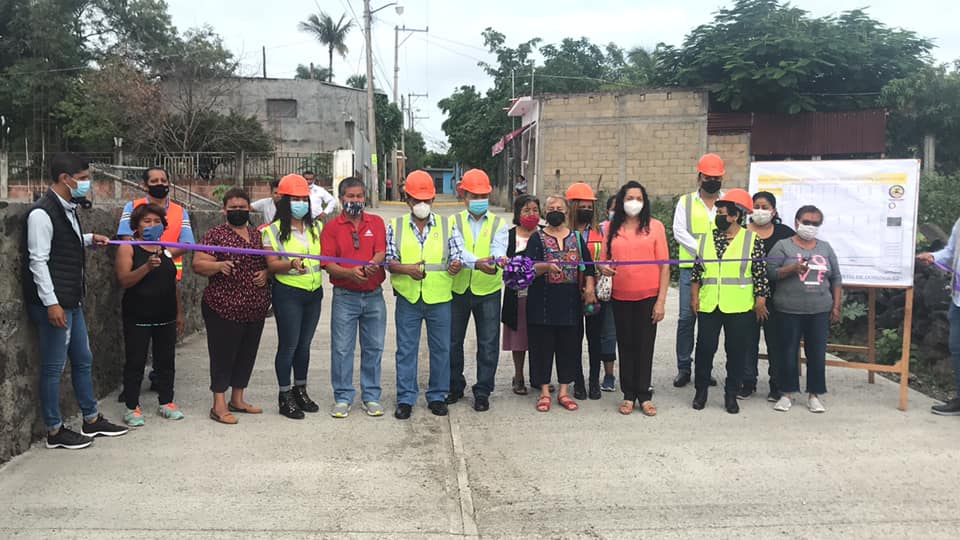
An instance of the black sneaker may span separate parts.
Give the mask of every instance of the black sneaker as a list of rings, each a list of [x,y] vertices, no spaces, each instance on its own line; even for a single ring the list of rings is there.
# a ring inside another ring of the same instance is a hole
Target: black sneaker
[[[483,412],[488,411],[490,407],[489,400],[488,396],[474,396],[474,402],[473,407],[475,411],[479,412]]]
[[[454,391],[449,393],[448,393],[444,400],[447,405],[451,405],[456,403],[464,397],[464,392]]]
[[[319,411],[319,405],[311,400],[306,391],[306,385],[296,385],[291,391],[298,408],[304,412],[311,413],[315,413]]]
[[[680,388],[685,386],[690,383],[691,379],[691,372],[686,370],[682,370],[678,372],[678,373],[673,382],[674,387]]]
[[[71,430],[65,426],[61,426],[57,433],[47,435],[46,446],[49,449],[61,448],[74,450],[86,448],[94,443],[94,438],[83,435]]]
[[[708,388],[697,388],[695,392],[695,396],[693,400],[692,405],[693,409],[697,410],[701,410],[705,408],[708,397]]]
[[[448,412],[448,408],[446,403],[441,400],[436,401],[432,401],[428,403],[428,407],[431,412],[436,416],[447,416]]]
[[[782,396],[781,392],[775,389],[771,389],[766,398],[766,402],[776,403]]]
[[[590,381],[589,384],[588,397],[592,400],[598,400],[602,398],[601,389],[598,381]]]
[[[737,393],[737,399],[745,400],[750,398],[756,391],[755,386],[749,386],[743,385]]]
[[[81,433],[89,437],[103,436],[110,437],[120,436],[129,432],[128,428],[112,424],[104,418],[101,413],[94,422],[83,421],[81,429]]]
[[[305,417],[304,413],[300,408],[293,394],[293,390],[286,391],[281,391],[278,396],[279,406],[279,413],[287,418],[299,420]]]
[[[726,411],[731,414],[738,414],[740,410],[736,393],[727,393],[724,397],[725,407]]]
[[[401,420],[405,420],[410,418],[412,411],[412,406],[408,404],[398,404],[395,410],[394,415],[397,419]]]
[[[935,405],[931,407],[931,413],[944,416],[960,416],[960,397],[956,397],[940,405]]]
[[[574,383],[574,399],[578,400],[582,400],[587,399],[587,394],[586,390],[582,384],[578,384]]]

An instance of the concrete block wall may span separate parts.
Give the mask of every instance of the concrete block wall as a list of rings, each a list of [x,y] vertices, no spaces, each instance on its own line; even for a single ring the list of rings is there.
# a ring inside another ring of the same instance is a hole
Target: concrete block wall
[[[31,207],[26,204],[0,202],[0,275],[5,276],[0,282],[0,464],[26,450],[32,442],[43,436],[44,430],[39,413],[38,390],[40,364],[36,329],[28,318],[22,297],[21,247],[25,213]],[[119,386],[124,358],[120,311],[122,291],[117,282],[114,270],[114,248],[87,251],[87,292],[84,309],[94,360],[94,383],[97,396],[102,397]],[[188,335],[203,328],[199,302],[206,279],[186,270],[182,284]],[[120,207],[96,207],[79,213],[85,231],[113,236],[119,219]],[[70,370],[67,366],[61,385],[61,410],[68,423],[75,424],[78,411],[70,382]],[[218,211],[191,212],[193,226],[198,242],[207,230],[223,222],[223,217]],[[189,268],[190,258],[188,254],[184,265]]]
[[[669,196],[692,190],[696,183],[696,161],[707,148],[706,122],[707,101],[705,92],[686,90],[653,90],[643,93],[606,93],[543,97],[539,130],[540,144],[538,193],[545,194],[564,189],[574,182],[586,182],[599,191],[613,193],[626,181],[637,180],[646,186],[651,196]]]
[[[709,135],[708,140],[708,151],[719,155],[724,160],[726,173],[725,180],[725,187],[738,187],[746,189],[749,183],[750,149],[750,133],[741,133],[739,134],[731,134]]]

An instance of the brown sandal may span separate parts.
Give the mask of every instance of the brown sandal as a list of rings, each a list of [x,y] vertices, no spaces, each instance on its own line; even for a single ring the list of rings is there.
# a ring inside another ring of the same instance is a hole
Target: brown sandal
[[[624,400],[620,405],[618,410],[620,414],[625,415],[629,415],[633,413],[634,407],[634,401],[628,401]]]
[[[640,404],[641,410],[643,414],[649,417],[656,416],[657,412],[656,408],[651,401],[645,401]]]
[[[231,403],[228,402],[228,410],[232,412],[242,413],[249,414],[262,414],[264,409],[250,405],[246,407],[237,407]]]
[[[569,411],[576,411],[579,407],[577,403],[568,395],[560,395],[557,399],[559,404],[564,408]]]
[[[537,402],[536,409],[540,412],[549,412],[551,405],[551,400],[550,396],[541,395]]]
[[[232,414],[228,412],[222,416],[217,414],[212,408],[210,411],[210,418],[215,421],[219,423],[231,425],[237,424],[238,422],[237,418]]]

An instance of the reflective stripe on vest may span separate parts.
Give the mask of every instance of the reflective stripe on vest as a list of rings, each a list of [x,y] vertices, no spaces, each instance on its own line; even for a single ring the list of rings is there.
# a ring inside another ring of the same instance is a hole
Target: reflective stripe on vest
[[[409,238],[412,233],[409,229],[412,225],[408,214],[394,219],[392,223],[395,245],[401,264],[416,264],[423,261],[425,274],[424,280],[417,281],[406,275],[391,272],[391,282],[395,291],[410,303],[416,303],[422,298],[426,304],[436,304],[451,301],[453,279],[447,271],[447,265],[449,257],[449,240],[453,222],[432,214],[435,225],[431,228],[423,245],[415,237]]]
[[[468,250],[479,259],[485,259],[490,257],[493,237],[501,226],[501,217],[487,217],[481,226],[478,240],[474,239],[472,229],[469,225],[469,214],[466,210],[455,215],[456,222]],[[464,267],[453,279],[453,293],[464,294],[468,288],[474,295],[483,296],[499,291],[502,287],[502,270],[498,267],[496,273],[491,275]],[[465,217],[467,221],[465,228],[464,223]]]
[[[167,242],[176,243],[180,241],[180,235],[182,230],[183,218],[183,207],[169,200],[166,209],[165,207],[167,225],[160,239],[163,242]],[[180,256],[173,259],[174,264],[177,271],[176,277],[177,281],[181,281],[182,277],[183,263],[183,258]],[[150,203],[147,198],[139,199],[133,201],[134,208]]]
[[[744,313],[754,308],[754,298],[751,255],[757,235],[743,228],[729,244],[721,259],[725,261],[729,259],[743,259],[738,261],[704,263],[704,272],[701,279],[700,298],[700,311],[706,313],[713,312],[718,306],[723,313]],[[717,259],[715,244],[711,242],[705,246],[704,259]]]
[[[698,254],[702,254],[707,244],[715,225],[711,221],[710,216],[703,204],[696,204],[696,192],[686,194],[681,200],[687,224],[687,231],[696,241],[698,245]],[[696,258],[696,254],[691,254],[681,245],[678,251],[678,260],[685,261],[680,264],[680,268],[692,268],[693,264],[692,261]]]
[[[275,251],[315,255],[321,255],[321,247],[320,238],[323,226],[318,222],[313,223],[313,235],[309,229],[304,231],[308,239],[309,245],[305,246],[291,234],[284,244],[279,242],[280,232],[280,222],[276,221],[261,232],[264,242],[269,244]],[[275,274],[274,277],[279,283],[312,292],[322,287],[322,270],[321,261],[314,259],[300,259],[306,270],[303,275],[293,269],[287,273]],[[278,255],[280,259],[289,260],[288,256]]]

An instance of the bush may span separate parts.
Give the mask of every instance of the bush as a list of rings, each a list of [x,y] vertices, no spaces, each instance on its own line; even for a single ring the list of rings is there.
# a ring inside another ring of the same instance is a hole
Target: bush
[[[670,258],[677,258],[679,255],[679,246],[674,238],[673,231],[673,224],[675,209],[680,196],[668,197],[652,198],[651,216],[661,221],[665,227],[667,239],[669,246],[669,254]],[[679,266],[675,265],[671,265],[671,281],[676,282],[679,277]]]
[[[918,208],[918,224],[937,224],[944,232],[949,233],[960,214],[960,174],[950,176],[937,173],[928,173],[921,177]]]

